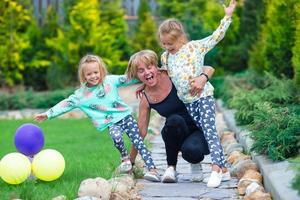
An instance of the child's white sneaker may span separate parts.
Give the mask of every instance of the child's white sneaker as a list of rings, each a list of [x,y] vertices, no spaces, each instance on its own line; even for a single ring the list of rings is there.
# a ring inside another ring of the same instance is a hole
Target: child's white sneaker
[[[223,174],[221,182],[225,182],[231,180],[231,176],[229,171],[228,171],[224,173]],[[205,183],[209,183],[208,182],[210,178],[211,177],[207,177],[203,179],[204,184]]]
[[[214,171],[213,170],[209,178],[207,183],[207,187],[213,188],[218,187],[221,183],[223,174],[222,171],[218,172]]]
[[[223,182],[231,180],[231,176],[229,171],[228,171],[224,173],[223,174],[221,182],[222,181]]]
[[[162,182],[167,183],[173,183],[177,182],[177,173],[174,168],[175,167],[171,166],[169,167],[168,167],[163,175],[162,180]]]
[[[132,171],[132,165],[130,160],[126,160],[128,161],[123,161],[118,168],[121,174],[122,173],[128,173],[131,169]]]
[[[157,172],[147,171],[149,172],[145,173],[144,178],[146,180],[154,182],[160,182],[161,181],[160,178],[159,174]]]

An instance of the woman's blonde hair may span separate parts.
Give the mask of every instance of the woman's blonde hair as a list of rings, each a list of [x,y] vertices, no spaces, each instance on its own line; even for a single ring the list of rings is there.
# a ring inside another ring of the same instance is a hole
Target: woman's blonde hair
[[[81,85],[85,85],[86,83],[86,81],[84,75],[84,67],[85,67],[87,63],[97,63],[99,67],[100,75],[100,79],[99,84],[101,84],[103,82],[104,78],[107,74],[107,71],[106,66],[102,59],[99,56],[95,55],[89,54],[81,58],[81,59],[79,63],[78,72],[78,77]]]
[[[180,40],[178,39],[184,40],[181,42],[185,43],[188,41],[188,37],[184,30],[184,28],[181,22],[178,20],[174,18],[171,18],[166,20],[161,23],[158,29],[158,34],[157,36],[160,42],[162,36],[167,36],[171,41]]]
[[[132,55],[129,60],[126,73],[129,80],[130,79],[137,78],[137,73],[138,67],[140,64],[141,63],[145,63],[147,66],[152,65],[153,65],[157,67],[158,63],[158,59],[157,55],[154,51],[150,50],[142,50]]]

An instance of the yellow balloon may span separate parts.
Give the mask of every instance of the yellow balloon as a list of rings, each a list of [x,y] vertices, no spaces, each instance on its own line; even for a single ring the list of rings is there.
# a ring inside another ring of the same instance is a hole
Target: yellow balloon
[[[46,149],[39,152],[39,153],[34,156],[32,163],[32,170],[34,175],[39,179],[45,181],[52,181],[57,179],[63,174],[65,167],[65,162],[64,158],[61,153],[55,150],[51,149]]]
[[[2,179],[6,182],[10,184],[19,184],[23,182],[30,176],[31,172],[31,164],[28,158],[24,155],[20,153],[14,152],[15,153],[10,153],[6,155],[1,159],[0,164],[0,175]]]

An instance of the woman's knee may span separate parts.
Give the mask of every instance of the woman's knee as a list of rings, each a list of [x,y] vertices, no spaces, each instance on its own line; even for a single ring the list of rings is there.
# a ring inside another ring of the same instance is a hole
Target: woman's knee
[[[207,144],[205,139],[202,133],[199,131],[197,131],[190,135],[183,143],[181,148],[182,156],[185,160],[191,163],[196,163],[200,162],[204,159],[204,155],[210,154],[209,153],[209,152]]]

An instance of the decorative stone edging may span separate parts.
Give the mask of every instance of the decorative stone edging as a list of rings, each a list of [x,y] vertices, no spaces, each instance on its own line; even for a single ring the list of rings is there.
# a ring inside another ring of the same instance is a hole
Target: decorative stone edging
[[[218,100],[217,103],[218,107],[222,112],[225,120],[229,128],[235,133],[238,140],[244,147],[246,151],[250,154],[252,158],[257,165],[259,169],[263,176],[264,187],[266,188],[266,191],[270,192],[274,200],[300,200],[300,198],[295,190],[290,187],[291,181],[295,173],[288,165],[288,161],[278,162],[274,162],[269,159],[265,156],[256,154],[250,151],[251,146],[253,142],[249,135],[249,131],[245,130],[242,130],[242,128],[237,126],[234,119],[234,110],[229,110],[223,107],[223,104],[221,100]]]

